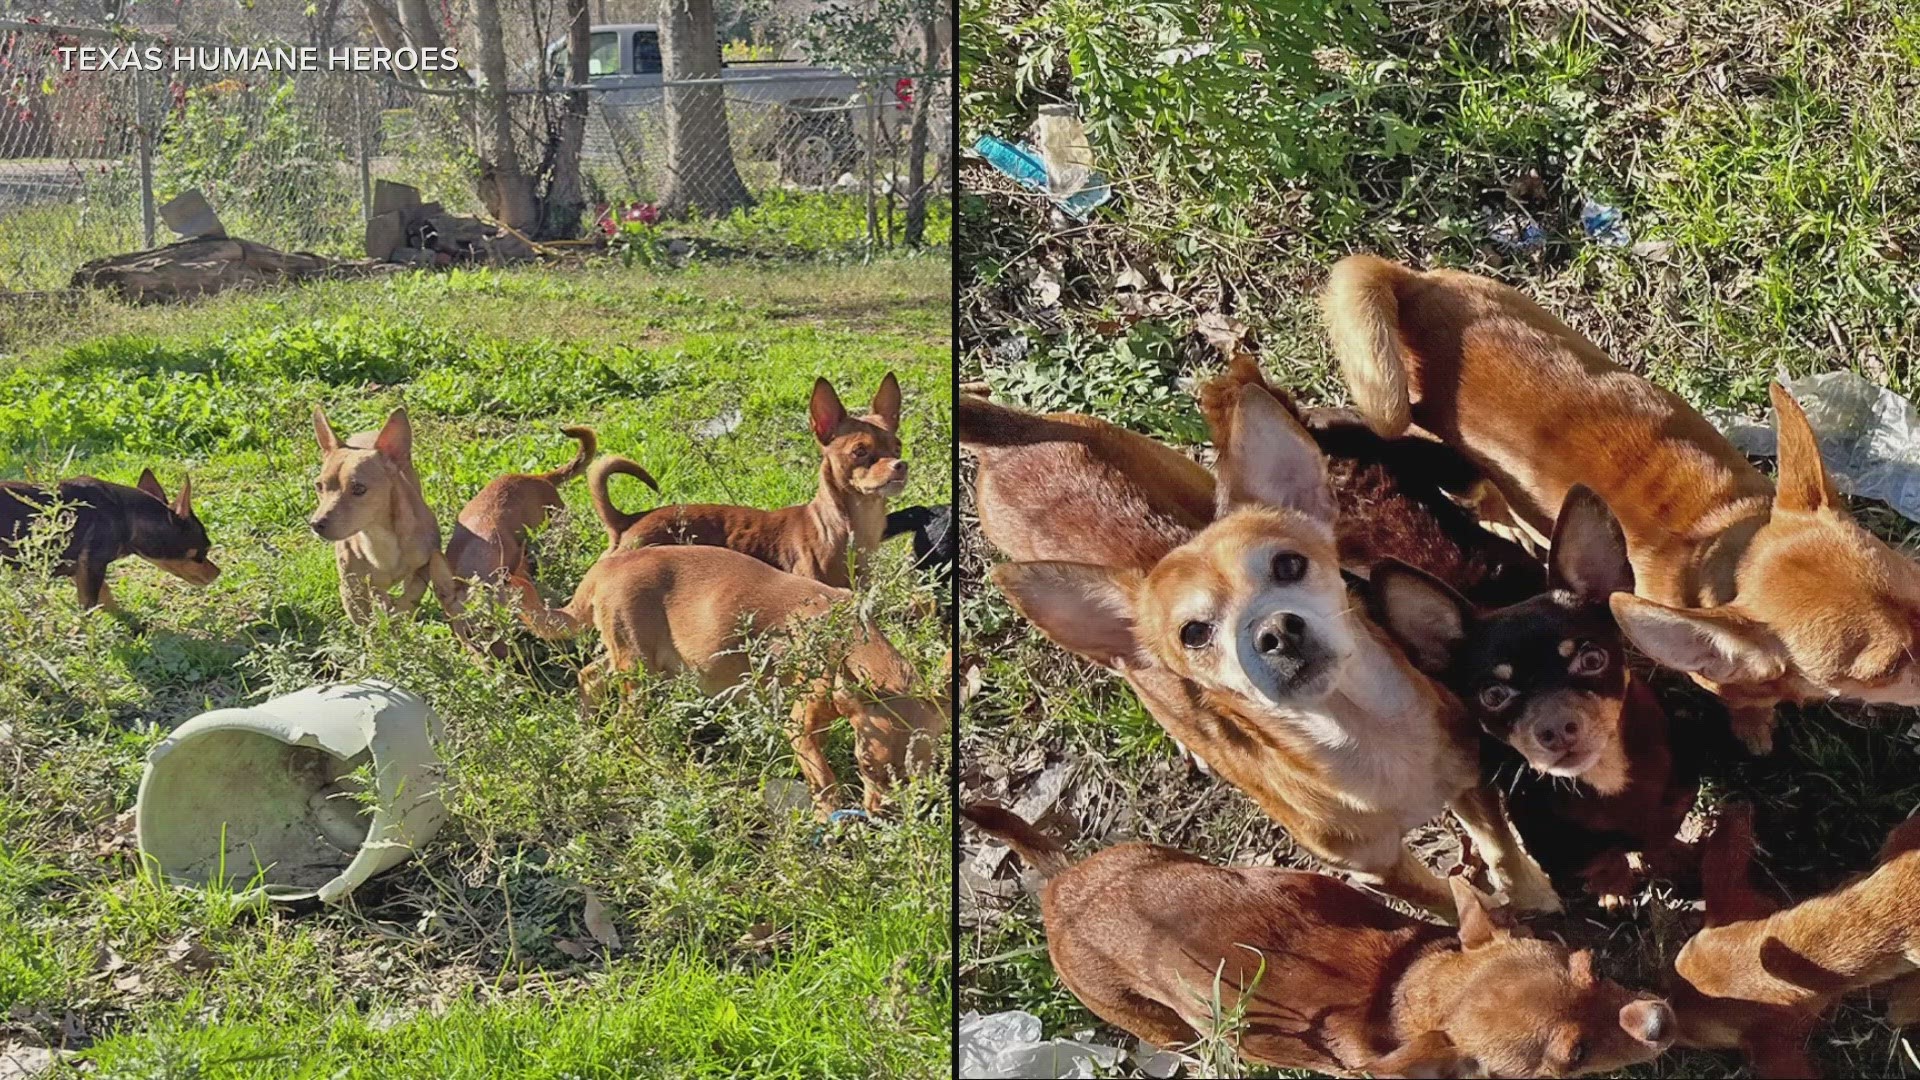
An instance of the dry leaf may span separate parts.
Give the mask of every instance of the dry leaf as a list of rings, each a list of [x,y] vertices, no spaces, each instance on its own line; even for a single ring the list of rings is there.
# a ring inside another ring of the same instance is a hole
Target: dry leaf
[[[1042,268],[1036,272],[1032,282],[1032,291],[1042,307],[1053,307],[1058,305],[1062,292],[1062,284],[1050,269]]]
[[[595,955],[594,950],[578,941],[569,939],[556,941],[554,946],[562,953],[576,960],[587,960]]]
[[[763,921],[756,923],[749,927],[736,944],[740,948],[756,952],[770,951],[788,939],[789,934],[780,930],[771,923]]]
[[[621,946],[620,938],[610,913],[594,892],[587,891],[583,913],[583,923],[592,937],[610,951],[618,951]]]
[[[973,664],[968,666],[962,680],[961,693],[961,702],[963,706],[969,702],[979,693],[983,686],[984,679],[982,667],[978,664]]]
[[[1116,276],[1114,284],[1116,290],[1123,290],[1144,291],[1148,286],[1147,278],[1138,270],[1129,265]]]
[[[1201,315],[1196,321],[1195,330],[1206,341],[1225,355],[1230,357],[1240,350],[1247,334],[1247,324],[1217,311],[1211,311]]]
[[[198,940],[196,934],[190,933],[183,936],[168,947],[165,954],[168,964],[182,974],[209,971],[221,963],[220,957]]]
[[[114,980],[113,985],[115,989],[123,993],[134,993],[140,990],[144,983],[144,977],[140,974],[135,972]]]

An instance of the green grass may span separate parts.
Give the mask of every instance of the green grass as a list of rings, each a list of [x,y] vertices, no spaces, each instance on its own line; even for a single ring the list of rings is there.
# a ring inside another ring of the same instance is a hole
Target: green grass
[[[1895,0],[1816,6],[1763,1],[1632,0],[1572,5],[1415,2],[1385,5],[1359,23],[1326,18],[1301,32],[1320,39],[1312,70],[1279,67],[1271,82],[1307,90],[1249,104],[1285,128],[1260,145],[1215,147],[1220,128],[1186,123],[1181,109],[1237,108],[1233,101],[1178,102],[1149,86],[1160,73],[1095,61],[1163,55],[1149,19],[1100,31],[1139,39],[1096,56],[1040,55],[1040,45],[1088,34],[1083,13],[1021,0],[967,0],[961,12],[973,46],[962,63],[962,135],[1018,135],[1043,101],[1071,101],[1081,109],[1119,197],[1084,226],[1058,236],[1043,203],[977,163],[963,168],[958,247],[962,379],[987,381],[1001,400],[1096,413],[1197,452],[1205,435],[1189,402],[1191,379],[1218,367],[1216,354],[1191,334],[1200,315],[1225,312],[1253,328],[1265,368],[1311,404],[1344,401],[1313,299],[1330,262],[1356,249],[1489,274],[1518,286],[1630,368],[1706,407],[1762,414],[1771,377],[1848,368],[1910,397],[1920,396],[1920,225],[1919,18]],[[1138,837],[1172,844],[1216,860],[1307,862],[1285,834],[1229,787],[1190,771],[1124,686],[1050,647],[989,588],[967,597],[960,612],[967,657],[984,668],[962,730],[961,768],[971,794],[1021,797],[1047,767],[1073,769],[1054,821],[1078,823],[1077,851]],[[1920,803],[1912,709],[1783,709],[1781,750],[1771,760],[1724,763],[1706,801],[1737,796],[1757,802],[1764,874],[1792,897],[1812,895],[1865,866],[1888,829]],[[1037,904],[1008,892],[1006,873],[991,883],[963,878],[962,1010],[1030,1009],[1053,1035],[1088,1029],[1119,1043],[1058,984],[1039,944]],[[1649,986],[1698,919],[1678,900],[1650,898],[1624,920],[1585,907],[1550,928],[1575,940],[1597,934],[1607,969]],[[1827,1075],[1920,1075],[1920,1050],[1884,1023],[1878,1003],[1848,1004],[1814,1044]],[[1619,208],[1640,249],[1601,247],[1583,235],[1579,211],[1588,198]],[[1676,1052],[1633,1076],[1736,1076],[1735,1056]],[[1245,161],[1299,144],[1313,149],[1257,174],[1195,178],[1196,162]],[[1492,224],[1515,213],[1534,219],[1544,238],[1538,251],[1512,252],[1493,241]],[[1891,541],[1913,548],[1917,529],[1879,506],[1858,505],[1860,519]],[[1202,9],[1182,31],[1226,49],[1233,29]],[[963,576],[977,581],[992,557],[975,530],[963,532]],[[1201,97],[1240,85],[1218,71],[1183,91]],[[1305,20],[1329,4],[1284,5]]]
[[[804,419],[813,377],[827,374],[851,405],[863,405],[889,369],[907,394],[902,436],[916,468],[903,504],[949,500],[950,277],[942,259],[851,265],[704,266],[664,275],[616,270],[464,272],[327,283],[172,307],[130,307],[96,296],[5,309],[0,342],[0,475],[46,479],[86,472],[127,483],[151,465],[171,492],[188,472],[223,575],[199,591],[130,558],[109,573],[128,620],[76,611],[70,584],[0,572],[0,1016],[111,1077],[720,1077],[932,1077],[948,1073],[950,820],[938,780],[907,788],[897,821],[823,831],[807,812],[774,808],[763,792],[799,778],[782,730],[789,702],[772,688],[713,703],[678,679],[639,678],[630,701],[581,716],[571,678],[592,644],[550,649],[524,642],[512,663],[482,668],[457,647],[430,600],[423,616],[356,629],[343,620],[331,550],[306,530],[318,457],[308,416],[322,402],[341,431],[366,429],[402,402],[414,417],[416,465],[444,531],[463,502],[499,472],[552,468],[572,455],[561,424],[593,424],[605,448],[645,463],[670,499],[782,506],[810,498],[819,456]],[[449,823],[417,859],[360,889],[347,907],[277,906],[147,881],[124,831],[145,751],[188,716],[325,680],[381,675],[426,696],[447,724]],[[885,552],[874,607],[886,632],[930,678],[946,645],[943,626],[915,612],[904,547]],[[541,582],[565,596],[605,543],[583,484],[565,488],[568,510],[538,541]],[[589,892],[612,911],[624,948],[608,954],[582,921]],[[699,425],[736,408],[736,430],[701,439]],[[829,744],[840,773],[854,775],[845,732]],[[616,484],[622,506],[650,505],[653,494]],[[196,941],[207,962],[175,962]]]

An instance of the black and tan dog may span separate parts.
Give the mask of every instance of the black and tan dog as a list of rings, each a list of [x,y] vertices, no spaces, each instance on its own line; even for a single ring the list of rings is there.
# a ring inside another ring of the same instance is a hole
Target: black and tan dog
[[[0,558],[14,560],[20,542],[50,505],[71,510],[74,521],[54,572],[74,579],[83,608],[116,607],[104,575],[109,564],[126,556],[137,556],[194,585],[204,587],[216,579],[220,570],[209,558],[210,543],[206,530],[191,508],[191,481],[183,481],[177,497],[169,500],[150,469],[143,471],[135,488],[83,476],[60,482],[53,490],[22,482],[0,482]]]

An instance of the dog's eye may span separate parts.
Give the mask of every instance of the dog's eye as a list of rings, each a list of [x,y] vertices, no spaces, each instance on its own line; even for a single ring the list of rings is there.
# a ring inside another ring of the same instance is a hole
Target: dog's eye
[[[1291,584],[1297,582],[1305,575],[1308,565],[1306,557],[1297,553],[1281,553],[1272,559],[1272,571],[1274,579],[1281,584]]]
[[[364,496],[367,492],[367,488],[365,484],[357,482],[351,485],[351,491],[354,496]]]
[[[1517,691],[1503,683],[1490,683],[1480,690],[1478,696],[1482,705],[1490,710],[1499,711],[1509,705],[1518,695]]]
[[[1180,636],[1182,644],[1188,649],[1197,649],[1205,647],[1213,639],[1213,624],[1196,620],[1187,622],[1181,627]]]
[[[1568,1049],[1564,1063],[1570,1068],[1578,1067],[1586,1059],[1587,1049],[1585,1041],[1577,1041]]]
[[[1576,675],[1594,675],[1603,671],[1608,667],[1609,659],[1605,650],[1588,646],[1577,653],[1570,667],[1571,672]]]

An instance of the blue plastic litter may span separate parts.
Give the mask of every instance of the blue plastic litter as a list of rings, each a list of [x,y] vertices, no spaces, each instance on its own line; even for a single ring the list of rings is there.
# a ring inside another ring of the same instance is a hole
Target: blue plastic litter
[[[1524,213],[1516,213],[1505,216],[1491,223],[1488,230],[1490,237],[1497,246],[1511,253],[1526,253],[1540,250],[1544,244],[1544,233],[1540,226],[1531,216]]]
[[[991,136],[981,136],[972,147],[998,171],[1031,189],[1046,194],[1059,209],[1075,220],[1083,222],[1094,209],[1110,200],[1112,194],[1110,186],[1103,175],[1097,172],[1091,173],[1085,186],[1063,200],[1051,195],[1048,185],[1048,174],[1044,161],[1035,149],[1025,143],[1013,143]]]
[[[1631,234],[1624,224],[1622,213],[1616,208],[1587,199],[1581,209],[1580,222],[1585,235],[1596,244],[1607,247],[1628,247],[1632,242]]]

